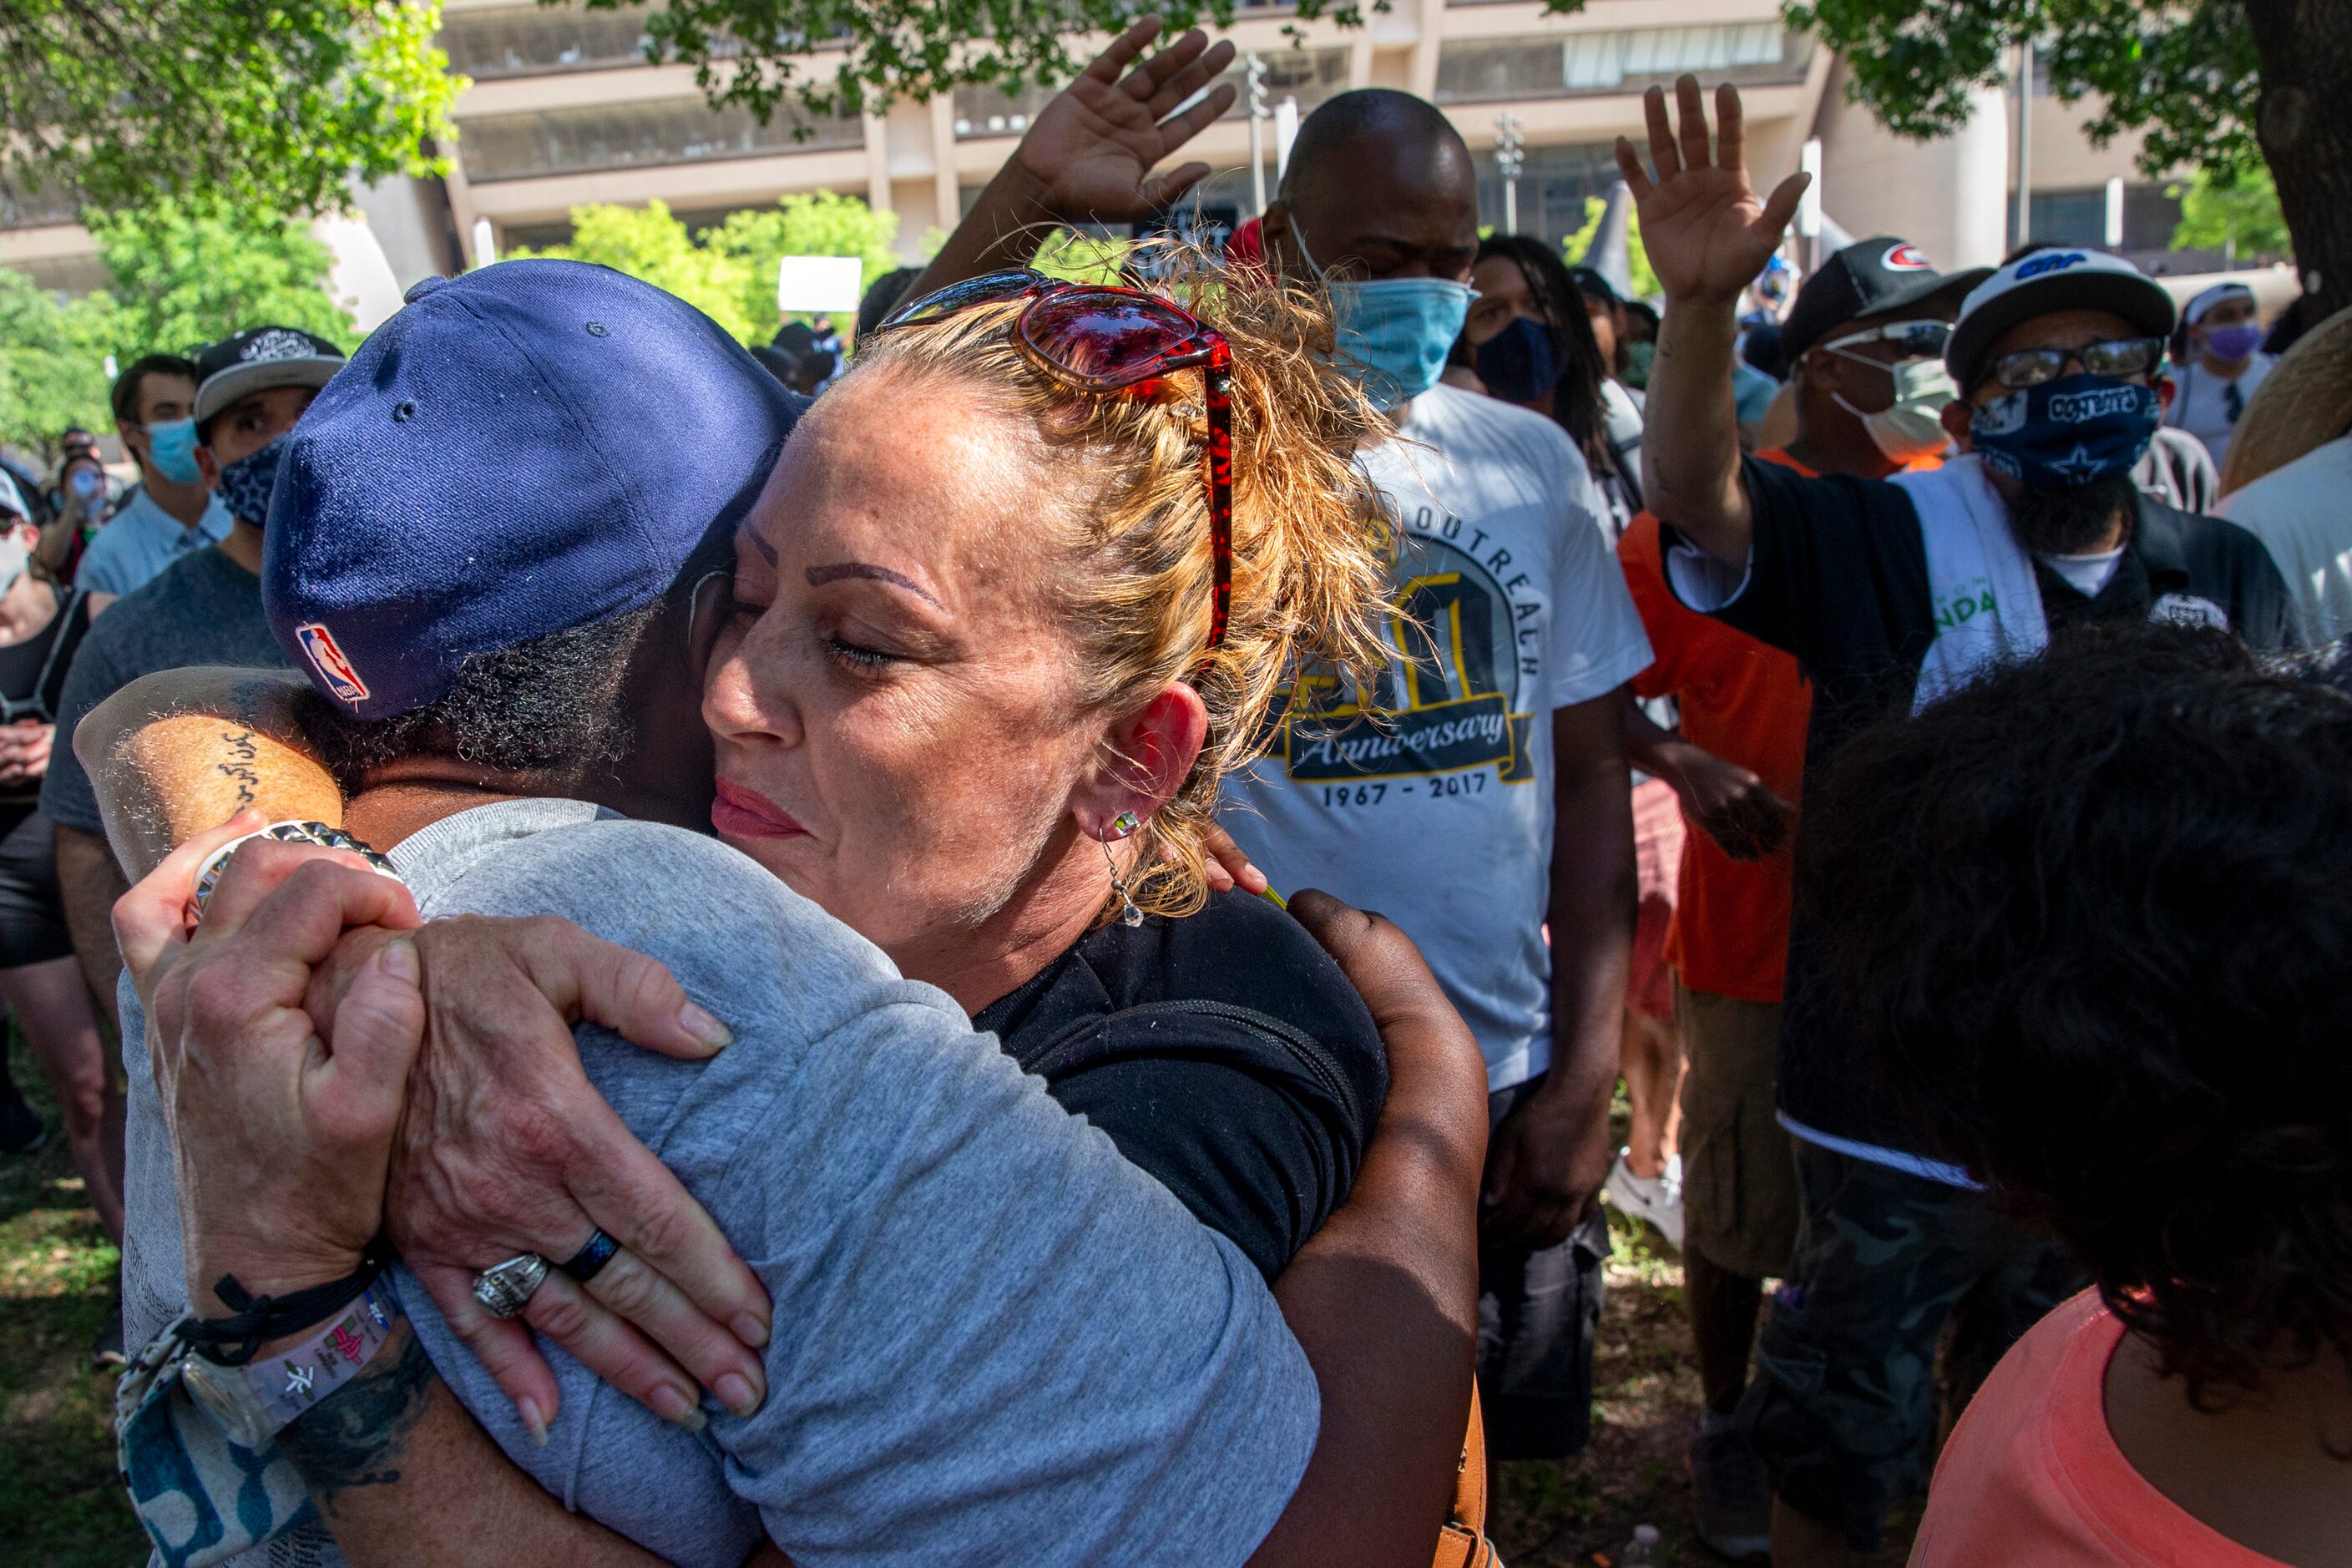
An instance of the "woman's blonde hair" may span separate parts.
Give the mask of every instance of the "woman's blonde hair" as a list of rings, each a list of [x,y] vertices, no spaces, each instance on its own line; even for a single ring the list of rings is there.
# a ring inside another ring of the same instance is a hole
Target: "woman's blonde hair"
[[[1316,295],[1226,268],[1196,251],[1171,247],[1149,252],[1152,289],[1222,332],[1232,348],[1233,595],[1223,640],[1206,654],[1213,563],[1204,465],[1208,434],[1200,372],[1185,370],[1142,395],[1095,395],[1056,382],[1014,344],[1011,329],[1025,300],[975,307],[932,323],[879,333],[862,344],[855,373],[935,376],[1033,426],[1060,469],[1071,550],[1085,569],[1066,574],[1057,591],[1079,641],[1084,701],[1092,711],[1122,713],[1174,680],[1192,685],[1207,710],[1206,741],[1184,784],[1145,827],[1132,897],[1151,912],[1188,914],[1204,899],[1202,841],[1223,778],[1260,756],[1275,731],[1268,710],[1286,682],[1308,664],[1370,669],[1384,658],[1380,633],[1389,535],[1354,456],[1380,416],[1349,379],[1332,368],[1333,330],[1328,306]]]

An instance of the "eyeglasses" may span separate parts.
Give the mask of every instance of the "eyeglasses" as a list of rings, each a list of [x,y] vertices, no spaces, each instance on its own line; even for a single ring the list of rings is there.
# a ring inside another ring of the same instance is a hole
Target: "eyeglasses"
[[[1211,624],[1203,651],[1218,647],[1225,633],[1231,603],[1232,550],[1230,346],[1221,334],[1168,300],[1136,289],[1059,281],[1025,268],[976,277],[912,301],[886,319],[878,331],[933,324],[971,308],[1024,299],[1031,300],[1012,327],[1013,342],[1038,368],[1064,385],[1097,395],[1153,395],[1165,377],[1177,371],[1198,367],[1203,374],[1208,440],[1204,458],[1213,567]]]
[[[2126,377],[2149,371],[2159,363],[2165,346],[2163,338],[2145,337],[2103,341],[2071,349],[2045,348],[2024,350],[2002,355],[1991,362],[1989,378],[2008,390],[2021,390],[2054,380],[2063,374],[2068,363],[2079,363],[2089,374]]]
[[[1942,358],[1953,329],[1949,323],[1930,320],[1916,320],[1891,323],[1850,333],[1822,345],[1831,352],[1842,352],[1859,345],[1882,342],[1895,343],[1898,359]]]

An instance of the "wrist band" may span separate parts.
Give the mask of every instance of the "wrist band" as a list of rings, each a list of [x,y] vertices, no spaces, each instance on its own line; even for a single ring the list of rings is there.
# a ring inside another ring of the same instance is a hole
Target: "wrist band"
[[[378,1279],[362,1289],[340,1313],[290,1349],[240,1364],[224,1364],[202,1352],[184,1357],[180,1373],[193,1398],[234,1441],[253,1450],[356,1377],[390,1339],[402,1310],[386,1282]]]
[[[223,1275],[213,1292],[234,1310],[229,1317],[207,1320],[188,1318],[180,1325],[180,1335],[209,1359],[228,1367],[250,1363],[262,1342],[304,1331],[336,1314],[370,1289],[388,1267],[389,1258],[379,1244],[369,1247],[358,1268],[342,1279],[281,1296],[254,1296],[231,1275]]]
[[[377,873],[399,882],[399,875],[386,858],[343,829],[320,823],[289,819],[236,837],[212,853],[201,866],[194,879],[194,898],[200,918],[219,879],[236,851],[248,841],[264,837],[282,842],[303,843],[361,855]]]

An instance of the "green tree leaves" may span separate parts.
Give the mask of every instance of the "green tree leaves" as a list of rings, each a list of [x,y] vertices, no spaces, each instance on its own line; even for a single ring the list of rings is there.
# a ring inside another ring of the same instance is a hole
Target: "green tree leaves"
[[[605,265],[666,289],[700,309],[738,340],[751,346],[768,342],[781,322],[776,306],[777,260],[786,255],[856,256],[865,285],[899,264],[891,247],[897,230],[897,214],[875,212],[856,199],[826,191],[784,197],[774,207],[732,213],[721,226],[692,235],[658,199],[641,208],[601,205],[574,208],[572,242],[537,251],[518,248],[513,255],[561,258]]]
[[[20,272],[0,268],[0,441],[39,453],[44,464],[56,458],[58,438],[69,424],[101,431],[112,428],[108,401],[110,384],[103,367],[111,307],[104,295],[63,304]]]
[[[446,112],[464,83],[446,75],[445,55],[432,44],[440,21],[436,0],[0,0],[0,48],[11,63],[0,79],[0,198],[46,206],[69,205],[75,196],[101,210],[131,208],[162,196],[194,196],[245,212],[318,212],[345,207],[350,183],[436,169],[432,138],[451,134]]]
[[[2225,181],[2200,170],[2186,186],[2171,187],[2182,201],[2182,215],[2169,243],[2172,249],[2233,250],[2241,260],[2289,255],[2293,247],[2273,179],[2266,169],[2260,167]]]
[[[114,279],[107,332],[110,345],[123,362],[151,351],[185,353],[243,328],[269,323],[302,328],[352,350],[360,337],[352,316],[331,300],[321,286],[332,260],[327,247],[310,236],[307,225],[282,217],[237,217],[166,199],[119,214],[84,213]]]
[[[2234,0],[2151,6],[2141,0],[1792,0],[1783,9],[1791,26],[1811,30],[1843,54],[1851,77],[1849,92],[1898,133],[1923,138],[1948,134],[1968,121],[1972,88],[2001,85],[2011,74],[2011,51],[2030,37],[2051,89],[2069,103],[2094,94],[2103,105],[2086,128],[2095,142],[2129,130],[2146,133],[2140,166],[2154,177],[2189,164],[2222,173],[2259,163],[2251,121],[2260,87],[2259,62],[2242,5]]]

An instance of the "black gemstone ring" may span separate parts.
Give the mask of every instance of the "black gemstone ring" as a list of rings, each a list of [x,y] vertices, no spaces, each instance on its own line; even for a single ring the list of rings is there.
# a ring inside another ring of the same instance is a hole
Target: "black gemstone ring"
[[[560,1265],[561,1271],[583,1285],[591,1281],[620,1249],[620,1243],[600,1228],[595,1230],[579,1251]]]

